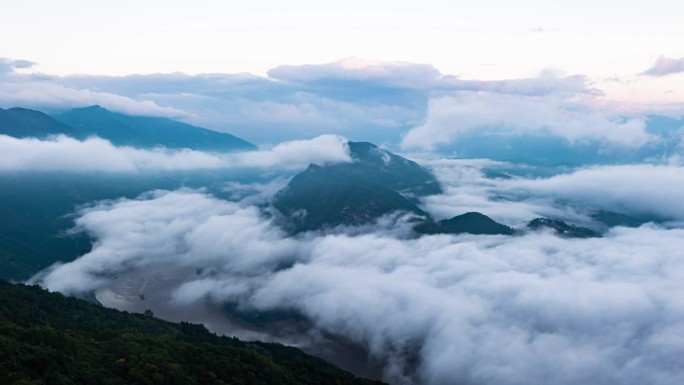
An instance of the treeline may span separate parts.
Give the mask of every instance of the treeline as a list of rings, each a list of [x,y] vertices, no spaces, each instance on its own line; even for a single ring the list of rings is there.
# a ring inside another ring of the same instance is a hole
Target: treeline
[[[0,384],[112,384],[230,384],[234,385],[281,384],[381,384],[378,382],[357,378],[320,359],[306,354],[295,348],[260,342],[244,342],[235,338],[221,337],[211,333],[201,325],[167,322],[148,315],[128,313],[102,307],[57,293],[50,293],[36,286],[28,286],[0,281]]]

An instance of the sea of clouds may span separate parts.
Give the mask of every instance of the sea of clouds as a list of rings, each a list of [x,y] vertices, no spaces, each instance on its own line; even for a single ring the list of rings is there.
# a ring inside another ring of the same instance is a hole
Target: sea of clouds
[[[94,240],[93,250],[72,262],[55,265],[33,278],[49,289],[69,293],[91,291],[106,286],[116,274],[143,269],[196,268],[203,272],[177,285],[172,295],[178,307],[209,299],[218,303],[238,303],[241,308],[257,311],[292,309],[304,315],[317,330],[341,336],[367,348],[372,359],[383,363],[383,379],[395,384],[668,384],[684,383],[680,357],[684,356],[684,233],[684,205],[681,201],[684,171],[674,164],[605,166],[578,169],[547,177],[521,176],[494,179],[485,177],[487,169],[504,169],[511,165],[491,161],[438,159],[425,162],[445,186],[444,194],[426,198],[422,206],[435,217],[448,217],[468,211],[481,211],[502,222],[524,229],[524,222],[538,216],[561,217],[575,223],[593,225],[588,214],[593,209],[615,210],[624,214],[662,216],[668,223],[649,223],[637,228],[616,227],[607,231],[601,239],[564,239],[544,230],[516,236],[439,235],[411,237],[402,217],[383,218],[383,225],[358,231],[347,229],[288,237],[261,206],[272,197],[273,191],[237,201],[221,200],[201,190],[153,191],[139,197],[98,202],[79,211],[75,231],[86,231]],[[236,183],[227,187],[246,190]]]

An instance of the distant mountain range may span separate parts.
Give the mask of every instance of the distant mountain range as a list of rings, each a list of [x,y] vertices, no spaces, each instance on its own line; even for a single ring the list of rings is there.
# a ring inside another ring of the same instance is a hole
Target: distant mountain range
[[[21,108],[14,108],[0,111],[0,134],[21,138],[34,137],[42,139],[52,135],[64,135],[80,139],[96,136],[109,141],[115,145],[148,148],[161,146],[169,148],[187,148],[195,150],[223,152],[253,150],[256,146],[230,134],[219,132],[164,118],[131,116],[109,111],[99,106],[84,107],[51,117],[39,111]]]
[[[0,134],[2,134],[18,138],[25,138],[29,137],[42,138],[52,135],[62,134],[73,137],[77,137],[81,135],[77,130],[48,116],[42,112],[23,108],[12,108],[6,110],[0,109]]]

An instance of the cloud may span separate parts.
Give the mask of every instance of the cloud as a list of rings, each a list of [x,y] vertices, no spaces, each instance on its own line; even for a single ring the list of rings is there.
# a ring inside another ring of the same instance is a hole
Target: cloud
[[[678,193],[684,186],[684,168],[675,164],[650,165],[646,164],[597,166],[575,169],[556,169],[550,177],[546,168],[482,160],[434,159],[429,161],[422,161],[438,178],[444,189],[444,194],[425,197],[422,202],[424,209],[436,218],[448,218],[472,211],[480,212],[510,226],[523,227],[532,219],[538,217],[560,218],[578,225],[601,229],[606,226],[590,218],[591,214],[599,210],[611,211],[640,218],[655,219],[677,222],[684,221],[684,206]]]
[[[164,149],[144,150],[127,147],[117,147],[105,140],[97,138],[92,138],[82,141],[67,137],[61,136],[46,140],[41,140],[32,138],[21,139],[0,135],[0,152],[4,153],[0,161],[0,171],[58,171],[81,172],[97,171],[108,172],[134,172],[148,170],[169,170],[208,169],[226,167],[226,161],[215,155],[189,150],[177,150],[173,151]]]
[[[108,276],[133,268],[165,265],[170,268],[174,266],[209,266],[219,268],[224,267],[251,274],[268,269],[266,259],[277,261],[291,254],[291,241],[282,238],[281,231],[264,220],[258,209],[254,206],[242,207],[237,203],[224,201],[190,190],[182,190],[175,192],[153,192],[143,195],[137,200],[122,200],[106,201],[81,211],[76,223],[77,229],[84,229],[98,239],[98,247],[74,262],[53,267],[44,279],[44,284],[53,290],[68,291],[95,289],[109,278],[97,276],[97,272],[107,272]],[[223,259],[227,250],[235,254],[236,259],[228,261]],[[150,248],[142,259],[140,253],[146,248]],[[200,248],[202,255],[196,254]]]
[[[675,59],[671,58],[668,58],[664,56],[660,56],[656,61],[652,67],[642,73],[642,74],[647,75],[659,77],[684,72],[684,58]]]
[[[468,134],[480,135],[484,141],[489,136],[519,136],[526,135],[539,136],[549,135],[559,137],[572,144],[588,141],[598,141],[612,146],[639,147],[655,139],[655,137],[647,133],[645,121],[636,118],[626,119],[608,115],[582,104],[572,103],[565,98],[550,96],[541,97],[495,94],[497,93],[463,93],[457,96],[434,98],[430,100],[426,119],[424,123],[415,127],[406,134],[401,143],[402,149],[414,148],[431,149],[438,145],[458,142],[459,137]]]
[[[314,135],[334,133],[358,140],[367,140],[381,143],[390,140],[397,143],[401,131],[420,118],[424,111],[424,92],[415,92],[359,80],[354,84],[332,80],[325,80],[305,82],[290,82],[244,74],[202,74],[193,76],[181,74],[162,74],[158,75],[134,75],[122,77],[109,77],[71,76],[59,80],[75,88],[86,87],[128,96],[133,99],[147,99],[185,111],[192,111],[193,116],[184,118],[186,122],[222,131],[226,131],[256,143],[274,143],[279,141],[308,138]]]
[[[297,167],[311,163],[323,164],[330,163],[351,162],[351,158],[349,153],[349,149],[346,138],[333,135],[323,135],[308,141],[302,140],[285,142],[268,149],[237,154],[239,159],[239,163],[253,167],[281,167],[284,165],[293,165]]]
[[[20,139],[0,134],[0,151],[3,155],[0,161],[0,171],[52,171],[85,172],[95,171],[108,172],[136,172],[154,170],[183,170],[206,169],[251,168],[300,169],[311,163],[320,164],[351,161],[346,138],[330,135],[324,135],[313,139],[281,143],[271,148],[245,152],[224,154],[196,151],[188,149],[174,150],[162,148],[146,150],[129,147],[117,147],[105,140],[98,138],[92,138],[82,141],[64,136],[59,136],[44,140],[32,138]]]
[[[357,58],[346,58],[336,62],[325,64],[292,66],[286,65],[274,68],[268,72],[269,77],[282,81],[294,82],[308,84],[324,81],[325,82],[346,81],[363,82],[370,85],[382,84],[388,87],[416,89],[422,90],[433,87],[443,76],[437,69],[430,65],[399,62],[376,61]]]
[[[585,222],[589,220],[569,204],[558,204],[554,202],[555,196],[551,194],[540,194],[531,185],[529,188],[513,187],[515,183],[533,183],[536,179],[519,178],[513,180],[487,177],[487,171],[491,170],[507,176],[511,169],[516,170],[515,166],[507,163],[481,159],[438,159],[419,161],[431,170],[437,177],[444,190],[443,194],[429,196],[422,199],[422,208],[437,219],[446,219],[468,212],[479,212],[489,216],[497,221],[513,227],[523,227],[533,218],[542,217],[563,218],[572,222]],[[533,172],[534,168],[529,170],[523,166],[520,172]]]
[[[81,211],[76,226],[97,239],[92,251],[73,262],[54,266],[42,275],[42,284],[51,289],[69,292],[94,289],[106,285],[112,276],[132,271],[198,267],[202,272],[172,287],[178,306],[207,298],[220,302],[238,302],[243,309],[262,311],[293,309],[306,316],[318,330],[342,336],[366,346],[374,359],[384,363],[384,377],[393,383],[553,384],[670,384],[684,381],[684,373],[677,359],[683,351],[684,310],[679,293],[684,289],[683,230],[646,226],[636,229],[616,228],[601,239],[567,240],[543,232],[514,237],[490,236],[428,236],[417,239],[400,239],[381,232],[353,235],[331,234],[289,239],[254,206],[237,202],[226,202],[197,191],[182,190],[174,192],[154,192],[132,200],[106,201]]]
[[[604,166],[585,169],[569,174],[558,175],[550,178],[527,180],[513,180],[503,186],[502,190],[514,191],[517,189],[524,190],[531,194],[552,196],[565,201],[592,205],[600,208],[639,215],[647,215],[676,220],[684,220],[684,206],[678,194],[684,186],[684,168],[670,165],[620,165],[618,166]]]
[[[52,110],[63,110],[94,105],[100,105],[110,110],[130,115],[167,117],[171,118],[188,117],[188,113],[172,107],[163,107],[150,100],[135,100],[128,97],[102,92],[92,91],[88,89],[75,89],[61,85],[52,80],[30,75],[14,75],[0,82],[0,100],[4,107],[13,107],[17,106],[40,109]]]
[[[6,58],[0,58],[0,75],[14,72],[15,69],[29,68],[35,65],[36,63],[26,60],[14,60]]]
[[[545,96],[552,95],[557,96],[596,95],[600,95],[600,91],[589,86],[589,79],[581,75],[559,76],[550,70],[545,70],[539,76],[532,78],[481,81],[479,80],[465,80],[452,77],[445,78],[443,89],[453,91],[462,91],[487,92],[508,95],[535,96]]]

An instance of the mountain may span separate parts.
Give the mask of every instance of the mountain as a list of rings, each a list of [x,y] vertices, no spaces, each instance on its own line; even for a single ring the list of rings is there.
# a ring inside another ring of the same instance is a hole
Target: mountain
[[[0,109],[0,134],[20,138],[32,137],[43,138],[53,135],[62,134],[74,137],[80,135],[75,129],[41,112],[23,108],[12,108],[6,110]]]
[[[50,293],[36,286],[14,285],[0,280],[0,296],[4,304],[0,308],[0,383],[7,384],[253,384],[335,384],[346,385],[382,383],[358,378],[323,360],[306,354],[295,348],[272,343],[244,342],[235,338],[220,337],[207,331],[203,326],[186,323],[172,323],[155,318],[151,313],[133,314],[103,307],[57,293]]]
[[[414,231],[420,234],[514,234],[514,229],[498,223],[483,214],[472,212],[436,222],[415,204],[419,196],[441,193],[441,188],[434,176],[416,163],[382,149],[370,143],[349,142],[350,154],[353,162],[321,166],[312,164],[303,172],[295,176],[286,187],[276,194],[273,205],[283,216],[283,225],[290,233],[331,228],[341,225],[357,226],[370,223],[382,216],[394,212],[406,212],[416,215]]]
[[[556,234],[568,238],[585,238],[600,237],[600,235],[591,229],[568,224],[564,221],[546,218],[536,218],[528,223],[528,228],[535,230],[546,227],[555,230]]]
[[[358,176],[371,181],[377,184],[412,198],[417,197],[438,194],[442,192],[441,186],[434,176],[424,168],[414,162],[380,148],[373,144],[366,142],[348,142],[352,163],[342,163],[326,166],[335,172]]]
[[[211,130],[171,120],[166,118],[129,116],[109,111],[99,106],[93,106],[84,108],[77,108],[65,113],[53,116],[55,119],[76,129],[81,139],[90,136],[98,136],[111,142],[116,145],[122,145],[146,148],[158,146],[164,146],[170,148],[190,148],[195,150],[214,151],[227,151],[250,150],[255,149],[256,146],[232,135]]]
[[[312,164],[304,171],[294,177],[285,188],[276,195],[273,206],[285,216],[284,226],[292,233],[335,227],[341,225],[359,225],[370,223],[383,215],[398,211],[410,212],[423,217],[429,216],[414,203],[417,197],[441,192],[441,187],[433,175],[416,163],[379,148],[371,143],[359,142],[348,142],[352,162],[320,166]]]
[[[390,189],[354,173],[348,173],[337,167],[319,166],[312,164],[303,172],[295,176],[284,189],[277,194],[274,201],[274,205],[287,219],[285,227],[292,233],[335,227],[341,225],[360,225],[369,223],[383,215],[398,211],[411,212],[420,216],[427,215],[412,202],[398,193]]]
[[[453,218],[436,222],[432,221],[426,221],[415,226],[414,231],[421,234],[461,234],[461,233],[494,235],[498,234],[503,235],[512,235],[516,232],[512,228],[496,222],[487,216],[477,212],[469,212],[464,214],[453,217]]]

